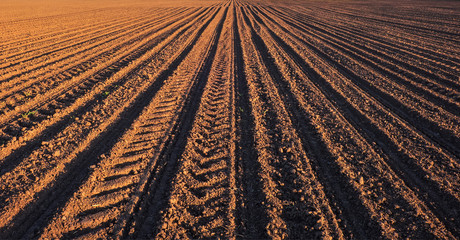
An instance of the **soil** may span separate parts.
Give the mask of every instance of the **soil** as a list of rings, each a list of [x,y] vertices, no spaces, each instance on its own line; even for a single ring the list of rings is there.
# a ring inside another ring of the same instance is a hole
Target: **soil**
[[[136,0],[129,4],[124,1],[8,1],[0,3],[0,234],[1,239],[121,238],[126,239],[215,239],[219,238],[266,239],[458,239],[460,234],[460,3],[453,1],[339,1],[255,0],[157,1]]]

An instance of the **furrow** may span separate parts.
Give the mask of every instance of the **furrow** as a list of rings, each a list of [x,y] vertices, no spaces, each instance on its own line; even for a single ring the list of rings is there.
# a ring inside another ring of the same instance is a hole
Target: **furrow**
[[[374,26],[369,24],[365,24],[361,21],[356,22],[349,19],[342,19],[335,15],[330,15],[326,13],[318,11],[317,9],[310,9],[302,14],[305,19],[311,18],[308,16],[315,16],[317,22],[320,18],[323,22],[327,23],[331,22],[323,19],[328,19],[328,16],[336,20],[334,25],[342,28],[358,30],[362,34],[373,36],[382,41],[394,40],[391,44],[397,44],[401,47],[408,46],[412,49],[415,49],[421,52],[429,53],[430,55],[439,56],[446,58],[458,65],[460,61],[456,55],[458,52],[453,48],[445,45],[447,43],[440,42],[435,39],[428,40],[421,36],[415,37],[408,33],[407,32],[403,35],[396,31],[387,31],[384,29],[378,29]],[[318,15],[321,16],[318,20]],[[445,51],[440,51],[442,49]]]
[[[69,14],[65,14],[46,17],[41,19],[45,23],[49,24],[49,22],[58,19],[64,23],[63,25],[51,26],[50,30],[41,28],[39,33],[32,35],[24,33],[20,31],[16,31],[8,36],[7,34],[1,36],[7,38],[0,47],[5,47],[9,45],[20,45],[22,44],[27,45],[27,43],[33,43],[41,39],[44,39],[70,32],[76,32],[80,27],[84,29],[95,25],[102,24],[103,22],[107,23],[107,17],[117,13],[119,17],[118,21],[128,19],[133,16],[127,12],[127,14],[119,14],[119,12],[113,9],[104,8],[95,9],[86,11],[85,10],[76,12]],[[21,21],[2,22],[1,25],[16,26],[21,30],[19,26],[31,26],[26,22],[36,22],[33,20],[19,20]],[[159,10],[154,8],[149,8],[142,12],[147,14]],[[75,23],[73,20],[82,18],[83,17],[89,17],[84,21]],[[120,8],[116,9],[120,11]],[[95,20],[95,16],[97,16]]]
[[[160,71],[162,66],[174,67],[177,63],[169,58],[192,33],[188,29],[195,29],[200,26],[196,23],[205,20],[200,17],[195,16],[195,20],[189,23],[166,38],[166,40],[141,58],[135,65],[131,65],[125,72],[117,73],[115,77],[120,79],[119,83],[127,82],[98,104],[86,106],[87,111],[77,115],[82,121],[74,121],[68,126],[63,126],[59,133],[46,142],[42,139],[37,144],[44,146],[30,153],[28,159],[23,159],[18,167],[4,175],[2,179],[9,183],[15,181],[21,184],[14,189],[7,190],[3,187],[2,202],[8,202],[2,209],[2,228],[7,236],[13,237],[14,233],[19,234],[18,229],[23,229],[33,224],[40,226],[39,222],[44,221],[59,208],[56,204],[62,204],[66,202],[53,202],[51,197],[54,192],[71,191],[69,187],[51,180],[56,178],[61,179],[62,183],[71,182],[76,175],[79,179],[83,179],[87,176],[90,165],[99,162],[96,154],[106,150],[107,145],[100,147],[97,143],[105,143],[102,138],[106,137],[108,145],[118,138],[116,136],[123,133],[122,129],[128,127],[138,111],[142,109],[135,107],[143,102],[145,91],[153,95],[155,89],[162,85],[162,81],[158,80],[153,82],[144,80],[151,78],[154,73]],[[24,178],[14,172],[28,170],[50,169],[48,171],[38,172],[33,181]],[[51,207],[45,214],[36,209],[36,204],[45,204]],[[183,52],[179,56],[185,55],[189,48],[184,45]],[[38,219],[30,218],[30,212],[39,211],[34,214]],[[78,189],[78,181],[74,181],[71,186]],[[34,161],[37,156],[49,161]],[[73,193],[68,192],[60,197],[67,198]],[[163,75],[168,73],[168,68],[161,71]],[[26,189],[20,190],[28,185],[32,185]],[[200,35],[194,30],[194,36]],[[151,61],[152,57],[156,57],[156,61]],[[31,204],[31,199],[38,199]],[[81,167],[83,171],[75,171]]]
[[[452,91],[459,87],[456,77],[457,77],[460,65],[452,63],[446,64],[447,63],[445,59],[441,59],[434,57],[435,53],[426,54],[426,51],[421,52],[416,50],[414,47],[409,48],[405,46],[399,46],[382,41],[374,38],[369,34],[361,34],[349,27],[346,31],[344,27],[340,28],[332,25],[327,25],[312,18],[308,18],[309,21],[301,20],[296,19],[305,26],[315,31],[329,39],[339,39],[340,43],[350,45],[355,48],[361,48],[360,52],[366,48],[368,53],[377,52],[376,55],[380,54],[387,58],[395,59],[388,54],[396,55],[394,54],[400,55],[402,60],[404,61],[411,60],[407,63],[400,60],[395,60],[393,64],[399,64],[416,73],[426,76],[421,85],[426,88],[432,88],[436,90],[433,84],[439,85],[438,88],[443,88],[448,87],[447,90]],[[427,60],[430,58],[434,59],[425,65],[421,65],[423,69],[411,66],[421,61]],[[436,70],[439,69],[437,65],[444,66],[439,74]],[[305,31],[305,30],[294,24],[292,26]],[[287,15],[283,15],[284,19],[288,19]],[[406,59],[410,56],[414,60]],[[289,24],[290,20],[284,20]],[[372,46],[369,42],[373,42]],[[400,71],[396,70],[399,74]],[[434,69],[430,69],[432,66]]]
[[[203,42],[200,50],[202,59],[194,62],[196,71],[191,77],[191,88],[186,96],[185,105],[180,114],[177,114],[178,119],[173,129],[174,135],[169,141],[169,145],[162,154],[158,156],[158,161],[162,166],[155,169],[156,176],[149,176],[141,186],[140,191],[144,191],[138,194],[139,200],[130,207],[130,216],[126,216],[125,220],[121,222],[119,226],[118,237],[123,238],[151,238],[158,234],[157,237],[164,238],[177,238],[177,236],[170,234],[181,234],[180,229],[175,233],[169,231],[163,232],[162,228],[167,228],[168,224],[162,223],[162,216],[171,219],[178,217],[167,213],[171,211],[166,201],[170,200],[170,204],[180,204],[172,199],[175,199],[173,189],[175,176],[180,176],[180,167],[183,163],[180,159],[186,148],[186,141],[191,135],[193,119],[196,119],[200,100],[202,98],[205,87],[208,83],[211,72],[211,68],[216,56],[218,43],[222,33],[223,25],[228,13],[228,4],[220,6],[221,10],[218,18],[210,26],[208,32],[203,34],[206,38],[206,42]],[[213,205],[221,204],[217,199]],[[220,221],[216,224],[227,224]]]
[[[333,7],[328,10],[334,11],[338,13],[350,16],[354,18],[358,18],[369,19],[373,21],[380,21],[384,23],[384,25],[393,25],[391,24],[400,25],[409,28],[421,28],[421,29],[434,32],[438,34],[444,34],[450,36],[454,35],[457,36],[458,28],[448,28],[447,25],[437,26],[430,25],[429,28],[427,24],[423,24],[419,21],[407,21],[404,17],[400,18],[390,18],[384,16],[386,15],[381,12],[365,12],[357,10],[358,9],[342,8],[338,9],[337,7]]]
[[[435,39],[441,39],[447,42],[451,42],[455,44],[459,44],[460,40],[457,40],[460,33],[456,32],[449,32],[437,29],[431,29],[421,26],[412,25],[406,24],[399,22],[393,22],[360,15],[355,13],[355,14],[344,13],[340,10],[337,10],[322,8],[319,9],[329,12],[332,12],[337,14],[344,15],[353,19],[362,19],[361,22],[363,21],[367,22],[367,21],[375,23],[378,25],[382,25],[386,27],[393,26],[400,29],[405,32],[412,32],[414,35],[434,38]]]
[[[236,222],[238,223],[236,227],[236,236],[251,239],[259,239],[266,238],[265,227],[268,222],[268,217],[260,203],[264,201],[262,182],[257,173],[260,168],[260,164],[256,161],[257,157],[257,152],[255,148],[255,117],[252,113],[252,107],[250,103],[251,96],[249,95],[248,82],[245,73],[245,62],[242,47],[242,42],[239,31],[239,20],[237,16],[237,12],[242,4],[234,0],[233,22],[232,37],[234,45],[233,47],[235,96],[234,97],[235,104],[234,111],[235,114],[234,123],[236,142],[235,150],[236,166],[236,183],[239,189],[237,197]]]
[[[460,1],[312,1],[294,0],[118,1],[0,0],[0,239],[457,239],[460,235],[460,24]]]
[[[359,63],[345,65],[347,61],[342,58],[337,60],[332,57],[337,56],[331,51],[326,51],[316,47],[319,43],[315,41],[311,43],[298,36],[290,34],[298,41],[312,50],[314,54],[320,56],[328,65],[339,70],[342,75],[349,79],[355,79],[354,83],[365,91],[370,92],[372,96],[392,110],[397,114],[397,118],[401,118],[416,127],[418,131],[423,132],[430,140],[438,143],[453,154],[458,156],[458,152],[456,144],[451,144],[457,142],[459,130],[457,126],[460,119],[454,114],[442,111],[442,109],[436,108],[429,102],[422,98],[417,98],[408,94],[409,90],[399,89],[395,88],[385,77],[379,78],[373,78],[359,73],[367,70],[359,67]],[[309,51],[303,46],[297,46],[300,52]],[[443,132],[444,138],[438,137]],[[290,32],[286,28],[281,27],[285,31]],[[398,78],[398,76],[393,75],[393,78]],[[342,47],[338,49],[345,51]],[[378,79],[384,81],[375,81]],[[457,111],[451,110],[455,113]]]
[[[234,159],[231,148],[232,139],[231,118],[232,113],[231,98],[231,59],[229,35],[232,14],[230,11],[229,18],[224,20],[223,32],[217,45],[216,55],[209,74],[195,119],[183,153],[178,161],[179,165],[175,180],[173,182],[169,205],[161,221],[161,229],[156,237],[163,238],[199,238],[208,237],[229,238],[234,237],[235,223],[234,219],[235,203],[235,186],[232,177],[232,163]]]
[[[146,17],[142,17],[137,19],[131,19],[127,22],[109,26],[101,29],[97,28],[96,30],[92,32],[86,33],[82,36],[78,36],[74,38],[64,41],[70,43],[62,46],[58,43],[54,43],[44,46],[39,47],[30,50],[17,53],[10,56],[6,56],[4,60],[6,62],[0,66],[0,70],[7,71],[16,66],[19,65],[17,68],[21,68],[25,67],[28,62],[32,62],[28,65],[33,64],[37,61],[39,62],[50,58],[58,55],[73,48],[79,48],[84,47],[102,40],[106,37],[115,34],[125,31],[131,27],[135,26],[143,21],[148,20],[151,16]],[[22,59],[21,56],[22,54],[27,54]],[[19,58],[15,59],[16,55]],[[163,14],[167,13],[165,11]]]
[[[74,48],[67,49],[61,54],[47,55],[46,53],[43,58],[39,57],[35,58],[36,61],[34,61],[23,63],[21,61],[20,66],[5,69],[0,79],[1,87],[8,87],[12,84],[17,84],[17,77],[28,78],[30,79],[21,80],[22,82],[31,80],[35,76],[30,74],[38,71],[47,73],[46,72],[47,67],[60,67],[75,57],[79,57],[83,53],[96,50],[109,43],[115,40],[123,40],[123,37],[136,30],[148,29],[148,27],[151,27],[165,19],[168,15],[168,12],[163,12],[158,16],[153,17],[151,16],[145,17],[142,19],[133,20],[129,25],[122,25],[113,31],[106,34],[98,40],[84,43]],[[169,13],[179,13],[185,11],[187,9],[177,9]]]
[[[358,44],[349,44],[351,36],[345,36],[336,33],[336,34],[324,37],[316,35],[321,40],[353,57],[377,70],[381,74],[388,76],[393,79],[399,79],[392,82],[404,86],[424,98],[428,100],[432,99],[432,102],[449,111],[454,113],[459,111],[458,102],[460,98],[460,93],[456,90],[459,86],[456,80],[456,75],[451,75],[451,80],[444,78],[445,73],[441,76],[432,74],[429,68],[425,67],[422,69],[416,66],[408,64],[398,59],[388,56],[388,49],[380,50],[372,46],[366,47],[364,43]],[[319,30],[315,26],[314,30]]]
[[[16,116],[11,112],[2,118],[3,123],[2,132],[2,140],[7,143],[0,155],[3,159],[0,164],[4,164],[4,158],[27,142],[38,136],[48,127],[56,124],[57,122],[74,117],[79,110],[83,110],[82,105],[87,105],[89,100],[94,101],[98,101],[104,98],[121,85],[114,76],[125,74],[127,69],[132,68],[143,54],[152,49],[160,50],[166,46],[167,40],[172,40],[171,35],[167,35],[176,31],[173,35],[177,34],[178,29],[199,14],[205,14],[202,12],[198,12],[193,15],[166,28],[130,47],[126,52],[91,70],[59,86],[54,91],[49,92],[22,106],[31,115],[20,115],[20,107],[16,111]]]
[[[385,7],[386,10],[391,8],[392,12],[385,12],[374,9],[368,7],[362,8],[366,10],[366,14],[377,15],[387,18],[394,19],[396,18],[402,20],[408,21],[412,23],[427,23],[431,24],[435,26],[440,24],[441,25],[445,24],[446,27],[460,27],[460,25],[454,21],[453,21],[445,16],[441,16],[439,13],[435,16],[429,16],[430,15],[434,13],[428,9],[427,10],[423,9],[419,9],[419,14],[415,14],[410,11],[414,9],[407,9],[408,6],[404,6],[400,9],[396,9],[389,7]],[[344,8],[349,12],[352,11],[359,11],[357,8],[348,6]]]
[[[49,91],[63,83],[77,77],[85,72],[90,70],[105,62],[123,52],[129,49],[130,46],[152,35],[156,32],[168,26],[173,21],[165,22],[167,15],[158,21],[149,22],[148,25],[140,26],[131,30],[136,30],[141,32],[127,32],[109,39],[101,45],[97,44],[93,50],[87,49],[81,51],[76,55],[71,55],[67,57],[54,60],[45,64],[44,66],[39,66],[30,70],[24,71],[14,76],[14,80],[1,85],[0,87],[10,89],[0,94],[0,99],[5,101],[4,106],[0,106],[0,110],[5,114],[28,101],[32,101],[35,96],[42,95],[44,92]],[[127,39],[120,40],[118,39],[124,36],[131,36]],[[83,57],[78,54],[83,54],[88,57]],[[112,44],[109,48],[105,45]],[[113,43],[118,40],[120,43]]]
[[[409,162],[415,160],[409,160],[407,156],[402,156],[399,149],[393,147],[390,139],[382,137],[383,133],[374,128],[370,128],[368,123],[366,123],[366,117],[348,104],[347,101],[354,102],[346,98],[340,97],[335,93],[324,86],[319,86],[326,91],[325,95],[331,97],[338,107],[340,112],[351,122],[359,127],[356,131],[360,132],[367,141],[371,139],[378,139],[377,145],[383,146],[381,151],[388,155],[381,160],[383,165],[387,168],[389,173],[393,172],[395,176],[388,178],[396,181],[399,176],[404,182],[399,181],[398,185],[402,186],[400,191],[404,192],[403,199],[397,201],[397,197],[390,194],[377,194],[380,196],[392,196],[392,203],[398,202],[398,207],[401,207],[401,202],[405,201],[408,208],[412,208],[413,216],[419,216],[421,209],[414,208],[421,205],[425,215],[432,219],[424,223],[432,226],[431,222],[442,221],[449,230],[456,234],[455,230],[456,228],[449,219],[455,216],[456,213],[450,213],[447,209],[455,206],[459,202],[449,194],[453,192],[444,192],[437,187],[432,181],[416,177],[415,173],[419,173],[420,166],[414,168],[414,163]],[[315,77],[316,83],[322,77],[310,71],[308,66],[301,66],[303,62],[299,56],[283,43],[279,40],[276,40],[286,52],[292,56],[303,71],[310,72],[309,75]],[[441,210],[442,206],[432,204],[432,201],[420,192],[426,193],[436,202],[444,201],[443,205],[451,206]],[[442,227],[438,229],[434,228],[432,234],[442,232],[447,236],[451,235]],[[406,164],[394,159],[396,158],[405,159]],[[433,217],[433,213],[439,216],[439,220]],[[409,234],[402,229],[402,234]],[[346,112],[340,109],[346,107]],[[419,236],[427,233],[421,232]],[[367,144],[370,149],[372,144]],[[408,170],[414,169],[414,173]],[[413,205],[415,201],[419,204]],[[361,103],[367,100],[360,100]],[[436,156],[431,153],[432,157]],[[392,225],[390,220],[389,226]],[[338,77],[330,77],[336,79]],[[374,148],[379,152],[378,148]],[[430,210],[434,211],[431,214]]]
[[[255,122],[255,137],[258,141],[254,144],[258,153],[257,161],[260,166],[257,173],[262,182],[264,198],[261,204],[267,217],[267,222],[265,228],[265,235],[274,238],[307,238],[330,237],[343,238],[344,234],[349,235],[349,229],[340,229],[338,216],[334,213],[322,186],[312,168],[311,160],[303,148],[285,107],[280,98],[282,97],[273,84],[274,79],[265,63],[266,53],[260,51],[258,43],[254,38],[254,32],[244,12],[244,8],[240,8],[239,17],[243,49],[246,75]]]
[[[38,46],[47,46],[51,43],[56,44],[59,40],[63,41],[75,36],[81,36],[85,33],[91,32],[92,30],[104,28],[108,26],[113,26],[117,25],[121,23],[129,23],[130,20],[134,20],[145,19],[145,17],[140,18],[135,16],[131,16],[127,17],[119,18],[108,21],[106,19],[96,23],[92,23],[87,25],[81,25],[76,28],[67,29],[63,31],[61,30],[57,32],[51,33],[46,33],[42,35],[36,35],[32,38],[24,39],[20,39],[15,41],[5,42],[3,46],[0,47],[3,49],[3,54],[25,50],[29,51],[31,47]],[[148,16],[155,14],[159,14],[166,9],[159,9],[156,8],[152,9],[147,9],[144,14]]]
[[[183,46],[182,52],[174,57],[169,67],[157,74],[154,78],[158,84],[155,91],[149,89],[144,92],[149,96],[140,98],[145,106],[135,106],[140,115],[103,160],[95,169],[92,175],[74,196],[67,203],[62,212],[57,215],[45,231],[43,238],[56,237],[72,238],[94,236],[102,237],[114,231],[114,223],[106,227],[106,222],[122,221],[120,217],[124,215],[133,200],[125,201],[126,198],[130,199],[135,198],[134,194],[144,178],[150,174],[148,169],[157,164],[153,158],[165,147],[165,141],[171,133],[172,128],[182,107],[186,94],[190,89],[191,82],[186,79],[191,73],[176,78],[176,68],[181,69],[185,67],[190,71],[196,70],[187,63],[191,57],[190,52],[205,28],[216,14],[215,12],[206,23],[196,30],[193,37]],[[68,224],[68,229],[52,228],[60,223]],[[146,127],[151,131],[145,131],[145,126],[156,124],[156,128]],[[173,92],[185,93],[177,98]],[[136,147],[139,143],[146,144],[143,148]],[[104,213],[108,211],[114,214],[108,215]],[[130,178],[129,182],[121,179]],[[158,117],[157,112],[162,112]]]

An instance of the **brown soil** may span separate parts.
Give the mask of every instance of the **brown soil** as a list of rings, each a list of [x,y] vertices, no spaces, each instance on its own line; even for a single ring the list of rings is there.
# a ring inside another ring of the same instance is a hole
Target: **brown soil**
[[[460,235],[460,3],[432,1],[337,1],[257,0],[157,1],[137,0],[130,4],[124,1],[49,1],[5,0],[0,6],[0,239],[106,238],[163,239],[240,238],[247,239],[374,239],[378,238],[457,239]]]

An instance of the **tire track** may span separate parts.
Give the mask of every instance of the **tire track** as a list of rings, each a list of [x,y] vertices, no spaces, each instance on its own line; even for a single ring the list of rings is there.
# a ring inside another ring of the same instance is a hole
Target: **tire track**
[[[224,20],[226,25],[221,36],[222,41],[217,40],[217,53],[211,68],[196,116],[183,153],[178,161],[180,165],[172,185],[172,192],[170,197],[169,206],[164,215],[160,225],[161,229],[156,237],[163,238],[201,238],[205,237],[230,238],[235,237],[235,222],[234,215],[236,207],[234,166],[235,162],[231,123],[233,115],[231,80],[231,57],[230,46],[233,42],[228,41],[231,28],[227,25],[233,22],[229,19]]]
[[[30,19],[0,23],[3,32],[0,57],[9,56],[1,65],[17,64],[0,70],[0,239],[213,239],[230,238],[259,239],[423,239],[427,238],[454,239],[460,235],[460,145],[459,85],[457,77],[460,66],[456,45],[460,31],[455,20],[460,16],[460,5],[452,2],[309,2],[294,0],[221,0],[202,3],[148,3],[144,1],[120,5],[90,5],[91,11],[71,10],[69,15],[55,15],[61,10],[36,10]],[[11,5],[11,11],[0,19],[16,19],[28,11]]]
[[[158,161],[164,165],[160,168],[155,170],[157,176],[149,176],[143,187],[143,192],[139,192],[139,200],[131,206],[131,212],[127,215],[125,220],[118,225],[118,236],[122,238],[150,238],[159,233],[158,237],[162,238],[161,229],[167,227],[167,224],[161,224],[161,217],[168,216],[170,212],[171,208],[167,208],[168,203],[165,201],[171,201],[170,204],[174,204],[174,194],[171,189],[174,183],[171,183],[174,177],[180,175],[180,159],[186,149],[187,142],[186,141],[190,136],[193,121],[196,117],[198,112],[200,99],[202,98],[205,87],[208,83],[211,72],[212,65],[216,57],[219,40],[221,37],[224,22],[227,17],[230,2],[226,2],[223,6],[219,17],[219,21],[211,25],[212,32],[205,34],[209,39],[204,48],[207,51],[201,55],[205,57],[199,63],[197,71],[193,77],[193,84],[192,89],[185,102],[186,104],[176,123],[174,138],[170,139],[169,147],[158,157]],[[164,237],[169,238],[176,238],[176,236],[172,236],[167,231]]]
[[[145,83],[141,76],[149,76],[141,72],[140,76],[136,77],[137,84],[144,82],[144,87],[136,89],[137,86],[130,86],[113,93],[113,97],[107,98],[107,102],[93,109],[89,112],[83,115],[80,122],[75,122],[70,126],[62,130],[53,140],[42,144],[50,146],[54,151],[46,153],[48,148],[44,147],[35,154],[31,154],[32,160],[36,154],[52,155],[59,149],[61,154],[59,157],[54,156],[53,162],[47,163],[48,165],[54,163],[53,171],[48,171],[46,176],[40,177],[41,181],[35,184],[20,196],[8,198],[8,205],[4,206],[2,213],[3,220],[2,225],[6,231],[5,224],[14,217],[15,215],[14,225],[9,227],[6,233],[11,234],[19,231],[14,231],[15,228],[25,228],[26,224],[20,224],[24,217],[30,217],[29,211],[37,211],[35,206],[41,202],[39,201],[22,209],[20,208],[31,201],[35,194],[37,199],[44,201],[48,204],[57,204],[48,199],[55,191],[63,191],[67,186],[58,185],[51,188],[57,182],[51,182],[54,178],[61,177],[68,180],[61,182],[67,182],[73,178],[75,174],[83,179],[94,159],[87,155],[94,151],[98,152],[97,148],[88,148],[88,146],[96,144],[101,137],[97,137],[105,129],[114,125],[114,122],[133,102],[135,98],[127,96],[134,94],[138,96],[141,89],[146,89],[149,82]],[[193,21],[184,27],[182,31],[177,31],[167,38],[171,39],[187,37],[192,33],[182,34],[191,26],[198,27],[193,24],[197,23]],[[31,161],[22,161],[21,166],[39,169],[43,167],[41,162]],[[74,141],[63,138],[64,133],[72,136],[82,138],[77,147]],[[157,62],[153,62],[147,61],[149,56],[144,56],[143,62],[151,64],[153,70],[158,68]],[[164,44],[169,52],[174,51],[175,44],[168,45],[168,40]],[[138,71],[146,66],[137,64],[131,67],[133,71]],[[121,73],[119,77],[123,78],[128,77],[137,76],[134,74]],[[90,127],[81,128],[81,122],[89,123]],[[76,171],[80,167],[87,170],[77,175],[80,171]],[[116,139],[109,134],[108,138],[110,142]],[[14,172],[9,172],[7,176],[16,176]],[[118,106],[118,108],[113,108],[106,110],[103,108]],[[51,185],[44,188],[46,180]],[[133,116],[132,112],[128,111],[127,116]],[[121,134],[116,129],[116,126],[114,130],[116,134]],[[128,101],[121,101],[118,99],[131,99]],[[47,217],[47,215],[37,214],[37,216]],[[19,215],[15,216],[17,212],[22,211]],[[16,201],[21,199],[21,205]],[[163,58],[168,59],[167,53]],[[158,52],[155,48],[152,52]],[[59,144],[60,141],[64,141],[64,143]],[[199,34],[195,31],[195,36]],[[74,136],[77,131],[77,136]],[[100,148],[105,150],[105,147]],[[82,167],[87,165],[87,168]],[[66,197],[66,194],[61,197]]]
[[[4,115],[2,126],[3,133],[1,137],[7,144],[0,155],[2,157],[6,156],[20,147],[27,141],[32,139],[37,136],[48,126],[53,125],[64,118],[73,116],[76,110],[81,108],[90,98],[93,101],[99,100],[105,96],[101,93],[111,92],[121,85],[114,76],[118,73],[123,73],[125,68],[133,65],[137,59],[151,48],[162,49],[165,45],[164,39],[175,30],[184,25],[191,18],[186,18],[182,21],[178,21],[172,28],[161,30],[149,38],[145,39],[131,47],[128,51],[104,64],[99,66],[73,79],[65,84],[61,84],[55,91],[50,92],[35,99],[35,102],[31,102],[21,107],[35,113],[30,116],[19,115],[21,109],[19,108],[14,111]],[[0,164],[7,166],[11,166],[11,160],[7,160],[7,165],[3,159]],[[53,101],[49,102],[50,99],[54,99]],[[16,118],[14,113],[17,112]]]
[[[201,49],[196,46],[199,38],[217,13],[216,11],[195,33],[191,40],[186,44],[182,53],[178,55],[168,68],[157,75],[157,81],[164,82],[164,86],[158,87],[158,92],[151,98],[141,98],[145,106],[135,106],[140,111],[145,108],[140,116],[108,155],[97,167],[92,176],[66,205],[63,211],[47,229],[42,237],[53,236],[69,237],[96,236],[102,237],[111,232],[117,232],[113,225],[118,221],[123,221],[123,217],[134,203],[126,201],[128,196],[135,201],[135,193],[142,188],[143,181],[151,174],[150,170],[155,170],[158,164],[155,156],[161,153],[165,147],[181,112],[187,95],[190,90],[193,81],[189,79],[196,69],[190,61],[200,55],[194,49]],[[59,229],[53,229],[56,221],[66,223],[70,226],[65,232],[58,233]],[[107,221],[111,222],[110,226],[105,226]],[[145,91],[151,96],[151,91]],[[183,74],[180,78],[178,74]]]

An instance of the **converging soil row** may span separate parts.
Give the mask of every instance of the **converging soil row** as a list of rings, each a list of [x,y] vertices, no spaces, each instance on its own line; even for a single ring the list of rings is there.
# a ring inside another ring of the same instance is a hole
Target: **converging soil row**
[[[186,239],[211,238],[290,239],[459,238],[460,231],[460,4],[455,2],[350,2],[215,0],[199,5],[177,3],[175,8],[167,6],[96,8],[79,12],[0,22],[0,29],[6,29],[0,48],[0,239],[135,238]],[[25,29],[36,32],[34,24],[51,24],[31,36]],[[78,16],[94,19],[77,24]],[[10,26],[25,28],[15,33],[8,30]]]

